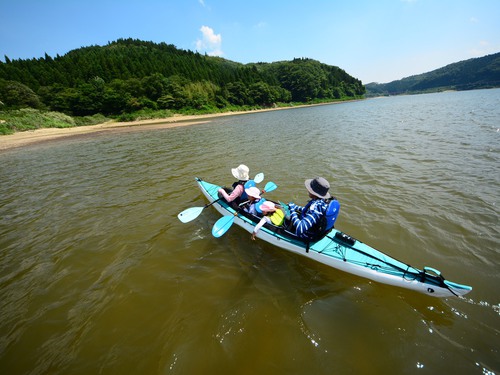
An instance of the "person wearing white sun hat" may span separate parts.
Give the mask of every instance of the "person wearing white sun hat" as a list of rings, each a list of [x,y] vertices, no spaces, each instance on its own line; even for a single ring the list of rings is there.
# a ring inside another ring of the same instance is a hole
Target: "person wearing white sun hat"
[[[249,169],[245,164],[240,164],[238,167],[230,169],[232,174],[238,181],[232,184],[233,190],[228,193],[223,187],[218,190],[219,195],[223,198],[228,202],[232,202],[241,197],[245,190],[244,185],[249,179]]]
[[[322,177],[315,177],[317,178],[305,180],[305,186],[311,199],[304,207],[291,203],[288,204],[291,213],[290,218],[293,230],[298,237],[304,239],[311,239],[314,235],[314,229],[316,225],[325,214],[328,205],[326,199],[330,198],[329,190],[330,186],[329,182]]]

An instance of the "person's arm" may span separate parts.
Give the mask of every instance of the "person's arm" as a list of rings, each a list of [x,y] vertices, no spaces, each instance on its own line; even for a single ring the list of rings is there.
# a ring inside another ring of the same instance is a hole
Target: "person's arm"
[[[303,219],[299,219],[298,212],[294,211],[291,215],[291,221],[295,229],[297,236],[301,238],[307,238],[307,233],[318,221],[322,213],[319,209],[318,205],[314,205],[314,207],[311,207]]]
[[[296,212],[294,211],[302,212],[304,208],[304,207],[291,202],[288,205],[290,212]]]
[[[240,197],[243,192],[244,188],[243,185],[239,184],[238,184],[231,193],[232,194],[228,194],[223,188],[220,188],[218,191],[223,197],[227,202],[231,202],[237,198]]]
[[[254,240],[256,239],[256,235],[257,233],[260,229],[266,222],[268,223],[270,222],[270,218],[266,216],[264,216],[259,222],[254,229],[252,235],[252,240]]]

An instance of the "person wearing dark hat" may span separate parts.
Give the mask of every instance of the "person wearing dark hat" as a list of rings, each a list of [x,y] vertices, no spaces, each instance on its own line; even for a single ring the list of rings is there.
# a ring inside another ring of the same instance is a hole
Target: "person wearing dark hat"
[[[315,177],[317,178],[305,180],[305,186],[309,193],[310,201],[303,207],[290,202],[288,205],[291,213],[290,218],[293,230],[298,237],[306,240],[314,237],[314,230],[316,225],[325,213],[328,205],[326,199],[330,198],[329,190],[330,186],[329,182],[322,177]]]

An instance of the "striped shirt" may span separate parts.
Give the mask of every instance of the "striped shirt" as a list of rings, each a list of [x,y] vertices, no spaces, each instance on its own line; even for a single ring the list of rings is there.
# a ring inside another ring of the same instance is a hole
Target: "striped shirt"
[[[292,213],[290,217],[292,224],[295,229],[295,233],[299,238],[306,239],[310,239],[314,234],[314,226],[318,223],[320,218],[326,213],[327,203],[322,199],[313,199],[304,207],[292,203],[288,204]]]

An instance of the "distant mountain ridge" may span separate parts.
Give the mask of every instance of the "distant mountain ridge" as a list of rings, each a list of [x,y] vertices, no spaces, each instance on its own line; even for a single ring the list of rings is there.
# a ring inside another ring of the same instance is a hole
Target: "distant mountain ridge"
[[[408,77],[398,80],[383,84],[375,83],[370,83],[365,85],[367,92],[366,96],[394,95],[423,93],[444,91],[449,90],[466,90],[486,88],[500,87],[500,52],[493,54],[478,58],[474,58],[450,64],[444,67],[425,73]]]

